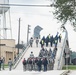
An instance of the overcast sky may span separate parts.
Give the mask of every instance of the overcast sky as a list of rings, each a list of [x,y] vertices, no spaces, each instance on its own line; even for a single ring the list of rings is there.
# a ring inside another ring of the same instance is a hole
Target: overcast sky
[[[11,12],[11,18],[13,25],[12,26],[15,31],[16,29],[16,36],[18,32],[17,33],[18,29],[17,31],[18,25],[18,19],[21,18],[21,34],[22,36],[23,34],[22,39],[24,38],[25,39],[26,38],[27,26],[29,23],[31,26],[31,31],[30,36],[34,35],[33,34],[33,29],[38,25],[42,27],[44,31],[45,30],[47,31],[44,32],[43,30],[44,33],[48,35],[48,34],[52,32],[51,31],[55,30],[54,29],[56,30],[58,26],[57,27],[56,19],[54,22],[54,18],[51,10],[54,10],[50,7],[18,7],[20,6],[17,7],[13,6],[13,8],[12,6],[10,10]],[[12,3],[17,4],[37,4],[46,5],[50,5],[50,1],[46,0],[20,0],[18,1],[10,0],[10,4],[14,4]],[[15,35],[14,33],[13,37]],[[53,28],[52,26],[53,23]],[[50,29],[49,27],[50,25]]]
[[[52,12],[54,9],[51,7],[27,7],[23,6],[25,7],[21,6],[23,7],[16,6],[12,6],[10,9],[11,19],[12,31],[13,39],[16,39],[16,43],[17,43],[18,35],[18,19],[21,18],[21,24],[20,22],[21,28],[21,35],[20,40],[26,42],[27,34],[27,26],[28,24],[31,25],[31,29],[30,32],[31,30],[30,37],[33,35],[33,31],[36,26],[38,25],[42,27],[43,29],[41,32],[41,34],[42,36],[47,34],[48,36],[49,32],[51,35],[53,33],[60,27],[61,23],[57,23],[59,22],[55,19],[54,20],[54,16]],[[38,4],[45,5],[49,5],[52,3],[50,1],[52,0],[9,0],[9,3],[12,4]],[[69,23],[68,24],[67,22],[66,27],[68,31],[69,38],[70,48],[74,51],[75,51],[75,47],[76,39],[75,41],[76,35],[75,37],[76,34],[73,30]]]

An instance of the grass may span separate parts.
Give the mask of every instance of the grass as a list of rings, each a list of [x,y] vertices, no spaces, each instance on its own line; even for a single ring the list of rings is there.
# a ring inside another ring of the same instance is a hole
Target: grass
[[[5,63],[4,68],[8,68],[8,64],[6,64]],[[13,66],[13,65],[12,64],[12,66]]]
[[[68,67],[65,66],[61,69],[65,70],[69,69],[70,70],[76,70],[76,65],[68,65]]]
[[[8,68],[8,65],[6,64],[3,66],[6,68]]]
[[[8,65],[6,64],[5,63],[4,68],[8,68]]]

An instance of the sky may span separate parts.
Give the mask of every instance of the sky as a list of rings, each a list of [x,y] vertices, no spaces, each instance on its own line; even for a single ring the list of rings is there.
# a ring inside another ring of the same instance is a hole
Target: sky
[[[25,37],[21,37],[25,39],[27,37],[24,35],[27,35],[26,31],[27,33],[27,26],[28,24],[31,25],[30,29],[31,27],[30,33],[31,31],[30,36],[34,35],[33,34],[33,29],[38,25],[42,27],[44,31],[45,30],[49,30],[45,32],[43,31],[42,30],[41,34],[45,34],[44,33],[48,35],[47,33],[49,32],[49,33],[55,29],[55,31],[57,27],[55,26],[56,24],[56,22],[54,22],[52,14],[52,12],[49,12],[53,9],[52,8],[46,7],[11,7],[10,12],[11,10],[11,18],[13,25],[12,26],[14,30],[16,30],[17,33],[15,34],[17,35],[18,32],[17,32],[18,30],[17,31],[18,25],[18,19],[21,18],[21,35],[22,35]],[[29,1],[25,0],[24,1],[22,0],[23,1],[19,0],[19,1],[10,0],[10,4],[39,4],[46,5],[50,5],[50,1],[46,0],[41,0],[43,1],[37,0],[27,0]],[[51,26],[53,24],[54,28]],[[50,28],[47,27],[49,27],[50,25]],[[13,35],[15,35],[14,33]]]
[[[13,6],[11,7],[10,8],[10,16],[11,20],[12,34],[12,38],[16,40],[16,44],[17,43],[18,37],[18,30],[19,22],[19,18],[21,19],[20,24],[21,28],[20,31],[20,41],[22,41],[26,42],[27,40],[27,28],[28,24],[31,25],[30,30],[31,28],[30,32],[31,32],[29,35],[29,39],[33,34],[34,28],[38,25],[44,29],[40,32],[41,36],[45,36],[49,34],[49,33],[51,34],[55,34],[55,33],[58,29],[60,27],[61,23],[57,23],[59,22],[54,18],[54,16],[52,12],[54,11],[54,8],[52,7],[25,7],[21,6],[23,7],[17,6]],[[37,4],[35,5],[39,4],[44,5],[49,5],[51,4],[51,0],[9,0],[9,3],[12,4]],[[70,23],[67,23],[65,26],[68,31],[68,36],[70,47],[72,51],[75,51],[76,48],[75,47],[76,39],[75,41],[76,36],[76,32],[74,32],[72,27]],[[7,20],[7,25],[8,25],[7,27],[9,28],[9,25]],[[7,18],[9,14],[9,13],[8,11],[7,14]],[[9,37],[11,35],[8,35],[8,36]],[[7,32],[9,33],[9,31]]]

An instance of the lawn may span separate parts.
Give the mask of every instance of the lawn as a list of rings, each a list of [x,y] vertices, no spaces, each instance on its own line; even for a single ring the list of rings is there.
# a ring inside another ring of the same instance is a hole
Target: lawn
[[[63,70],[68,70],[66,69],[72,70],[76,70],[76,65],[67,65],[69,66],[65,66],[64,65]]]

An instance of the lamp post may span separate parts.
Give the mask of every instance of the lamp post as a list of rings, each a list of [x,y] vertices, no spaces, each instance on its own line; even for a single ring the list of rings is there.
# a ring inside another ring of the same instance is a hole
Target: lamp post
[[[31,25],[28,25],[27,30],[27,46],[28,44],[29,35],[31,28],[30,30]]]
[[[19,50],[20,38],[20,23],[21,19],[19,17],[19,24],[18,35],[18,53],[19,55]]]

